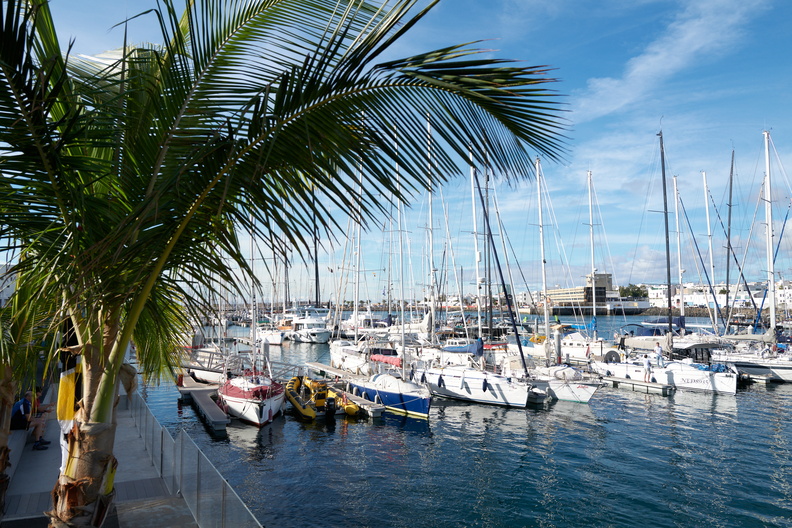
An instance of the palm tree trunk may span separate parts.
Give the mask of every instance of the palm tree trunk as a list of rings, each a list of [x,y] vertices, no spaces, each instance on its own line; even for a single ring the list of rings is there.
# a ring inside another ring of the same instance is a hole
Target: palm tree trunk
[[[6,472],[10,465],[9,459],[10,455],[9,443],[11,414],[13,407],[16,388],[12,375],[13,371],[9,364],[0,366],[0,511],[5,511],[5,498],[9,483],[9,477]]]
[[[118,323],[105,321],[102,337],[102,348],[86,344],[83,348],[83,398],[79,403],[73,426],[67,435],[68,455],[65,468],[61,473],[52,492],[53,509],[47,513],[52,527],[101,526],[112,505],[115,494],[114,483],[117,461],[113,454],[116,426],[117,390],[99,392],[99,386],[111,383],[115,388],[115,380],[119,379],[119,368],[111,368],[120,362],[112,360],[109,351],[117,351]],[[91,421],[91,408],[86,408],[85,401],[112,410],[106,415],[107,421]]]
[[[114,479],[117,461],[113,454],[116,424],[94,423],[77,423],[68,435],[69,456],[65,470],[59,475],[58,480],[52,492],[53,509],[48,513],[52,527],[101,526],[111,506],[115,494]]]

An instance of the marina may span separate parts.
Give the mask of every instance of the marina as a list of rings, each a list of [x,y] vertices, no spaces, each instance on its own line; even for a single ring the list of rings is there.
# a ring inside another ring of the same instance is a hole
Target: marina
[[[751,384],[730,395],[677,390],[665,384],[604,377],[605,386],[586,405],[560,401],[514,409],[435,398],[429,418],[421,419],[386,412],[362,419],[338,415],[334,420],[301,421],[287,408],[284,414],[260,429],[231,420],[223,437],[215,437],[192,407],[178,405],[175,387],[147,387],[144,394],[156,417],[169,429],[185,428],[264,525],[292,525],[308,518],[322,518],[323,525],[398,526],[637,526],[650,517],[656,526],[789,526],[792,516],[791,439],[792,385],[772,382]],[[329,366],[329,346],[288,342],[269,351],[274,364],[293,363],[330,379],[356,376]],[[302,485],[306,474],[323,482],[324,493],[316,495]],[[278,505],[303,503],[299,512]],[[270,484],[264,493],[259,484],[265,480]]]
[[[726,395],[675,391],[665,395],[604,387],[586,405],[562,402],[519,410],[436,399],[428,419],[417,419],[386,412],[372,421],[341,417],[331,422],[300,422],[288,410],[283,417],[260,429],[231,421],[225,439],[214,439],[189,407],[178,406],[169,387],[147,388],[146,398],[159,420],[169,428],[186,428],[264,525],[285,526],[321,518],[324,525],[357,526],[637,526],[651,519],[655,526],[788,526],[792,517],[790,423],[792,388],[789,384],[760,384]],[[326,364],[327,347],[290,343],[272,353],[274,360]],[[323,494],[313,493],[305,475],[323,483]],[[282,504],[301,504],[299,511]]]

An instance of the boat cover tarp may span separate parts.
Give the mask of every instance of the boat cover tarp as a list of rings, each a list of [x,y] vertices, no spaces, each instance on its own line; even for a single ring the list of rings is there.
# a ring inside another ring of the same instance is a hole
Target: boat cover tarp
[[[401,358],[399,357],[382,355],[380,354],[377,354],[370,356],[370,360],[388,364],[401,368]]]

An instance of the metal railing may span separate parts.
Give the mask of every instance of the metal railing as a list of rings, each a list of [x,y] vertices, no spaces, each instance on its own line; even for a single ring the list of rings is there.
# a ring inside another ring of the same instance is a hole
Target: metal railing
[[[143,399],[137,392],[129,397],[129,409],[153,463],[171,494],[181,494],[200,527],[225,527],[242,528],[246,527],[261,528],[262,526],[237,494],[184,430],[179,430],[175,441],[166,428],[160,425]]]

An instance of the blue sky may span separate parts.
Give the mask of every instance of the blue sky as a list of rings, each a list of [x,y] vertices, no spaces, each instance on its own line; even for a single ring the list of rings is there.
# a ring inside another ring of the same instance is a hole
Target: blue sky
[[[671,210],[670,225],[675,230],[671,177],[677,175],[681,199],[692,226],[692,235],[682,219],[682,254],[686,280],[704,280],[692,242],[694,238],[708,267],[707,232],[701,171],[706,171],[713,204],[711,209],[716,281],[725,276],[725,239],[715,217],[726,217],[726,195],[732,149],[735,153],[733,216],[733,244],[749,278],[765,278],[763,208],[754,219],[764,167],[762,130],[769,130],[780,161],[772,160],[776,236],[780,233],[792,192],[783,167],[792,153],[792,60],[792,3],[785,0],[443,0],[393,53],[403,56],[456,43],[486,40],[478,46],[489,50],[492,55],[555,68],[556,90],[565,95],[570,128],[567,157],[560,163],[542,162],[551,209],[544,212],[549,287],[580,285],[591,267],[586,172],[592,170],[598,210],[595,214],[596,268],[613,273],[616,284],[665,281],[664,235],[657,132],[663,129]],[[122,32],[108,30],[114,23],[154,5],[150,0],[131,2],[52,0],[51,5],[62,39],[76,38],[75,52],[91,54],[121,45]],[[540,285],[535,183],[527,182],[514,186],[494,185],[508,240],[519,267],[510,260],[518,291],[525,289],[522,275],[532,289]],[[435,197],[435,255],[454,252],[454,268],[464,270],[463,289],[469,292],[473,269],[469,180],[460,177],[442,190],[452,243],[443,242],[446,228],[439,197]],[[424,284],[426,202],[418,199],[409,212],[412,283]],[[375,230],[366,235],[365,269],[369,270],[364,288],[369,298],[380,299],[385,265],[383,234]],[[788,244],[784,242],[775,267],[779,277],[792,278]],[[142,20],[131,25],[132,40],[146,40],[155,36]],[[321,258],[323,272],[341,267],[339,249]],[[302,290],[309,274],[296,270],[294,291]],[[677,277],[676,232],[672,232],[672,276]],[[323,297],[331,296],[332,287],[323,284]]]

